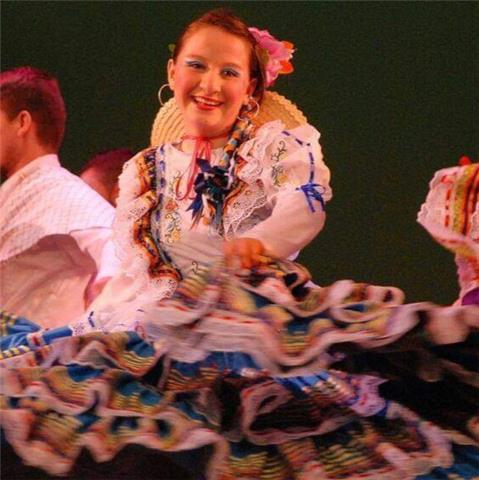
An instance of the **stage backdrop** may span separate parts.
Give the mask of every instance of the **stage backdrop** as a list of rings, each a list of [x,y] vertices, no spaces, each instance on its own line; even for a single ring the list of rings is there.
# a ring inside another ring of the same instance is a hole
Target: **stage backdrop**
[[[184,25],[200,13],[215,6],[229,6],[252,25],[270,30],[275,36],[295,43],[294,74],[278,80],[275,89],[297,103],[320,132],[327,164],[331,167],[334,198],[327,208],[327,227],[299,257],[311,270],[317,283],[326,284],[342,278],[399,286],[406,291],[408,301],[431,300],[442,304],[454,301],[457,291],[453,256],[434,243],[416,222],[416,215],[426,195],[434,170],[453,165],[463,153],[478,159],[478,3],[472,2],[149,2],[48,2],[2,1],[1,65],[3,69],[29,64],[45,69],[59,77],[69,113],[67,132],[61,155],[64,165],[75,173],[92,154],[101,150],[123,146],[138,150],[148,145],[150,128],[158,107],[157,90],[166,81],[165,66],[169,57],[168,44],[173,43]]]

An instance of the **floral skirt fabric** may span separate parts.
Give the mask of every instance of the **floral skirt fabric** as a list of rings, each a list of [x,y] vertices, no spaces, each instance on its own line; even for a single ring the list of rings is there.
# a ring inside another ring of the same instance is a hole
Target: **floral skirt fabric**
[[[199,270],[181,283],[174,297],[141,308],[133,331],[104,332],[101,328],[79,336],[72,335],[76,328],[67,327],[44,331],[28,320],[4,313],[1,317],[1,423],[6,439],[23,461],[58,476],[69,472],[83,449],[88,449],[97,462],[109,461],[131,443],[166,452],[190,451],[210,445],[212,452],[205,474],[212,479],[262,479],[275,480],[456,478],[471,479],[479,477],[479,352],[479,306],[441,307],[426,303],[402,305],[403,295],[398,289],[342,281],[325,288],[305,287],[310,275],[296,263],[267,263],[244,275],[233,275],[221,264]]]

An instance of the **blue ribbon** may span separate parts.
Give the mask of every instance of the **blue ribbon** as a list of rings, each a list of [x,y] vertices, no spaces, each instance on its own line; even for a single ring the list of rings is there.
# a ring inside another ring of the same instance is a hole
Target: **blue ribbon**
[[[323,186],[316,183],[309,182],[295,189],[303,192],[305,196],[310,209],[314,214],[315,210],[313,203],[313,200],[320,202],[323,212],[325,209],[325,203],[322,194],[325,190]]]
[[[227,171],[219,166],[212,167],[206,160],[198,159],[198,163],[200,167],[201,171],[196,178],[194,188],[196,196],[187,209],[192,211],[192,215],[195,225],[199,220],[203,211],[203,195],[206,194],[213,203],[215,210],[215,215],[213,220],[213,224],[218,227],[221,223],[223,211],[223,202],[228,192],[227,188],[228,182]]]

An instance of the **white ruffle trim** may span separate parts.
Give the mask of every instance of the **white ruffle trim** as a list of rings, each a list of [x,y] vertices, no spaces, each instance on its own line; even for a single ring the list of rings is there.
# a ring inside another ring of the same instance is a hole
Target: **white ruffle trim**
[[[446,210],[448,192],[451,190],[450,184],[455,182],[463,167],[453,167],[440,170],[435,173],[433,178],[430,182],[428,195],[418,214],[417,221],[435,238],[440,242],[444,238],[446,239],[451,238],[452,241],[458,241],[465,237],[445,227],[445,218],[448,213]],[[479,202],[478,202],[471,217],[471,226],[469,238],[476,242],[479,242]],[[442,181],[447,175],[448,181]],[[454,212],[449,212],[452,216]]]
[[[170,278],[153,278],[148,274],[149,260],[143,251],[134,241],[134,224],[149,210],[149,204],[141,195],[142,191],[136,159],[144,153],[140,153],[127,162],[119,179],[120,192],[113,229],[113,238],[115,243],[117,255],[121,262],[123,272],[134,280],[138,293],[148,289],[151,301],[171,296],[176,288],[176,282]]]
[[[245,230],[245,227],[255,212],[264,207],[268,200],[263,182],[261,178],[264,174],[265,169],[271,169],[270,161],[267,154],[267,150],[272,147],[280,140],[287,143],[294,142],[293,137],[311,144],[318,142],[320,135],[318,131],[309,125],[304,125],[288,131],[294,136],[288,136],[282,133],[286,128],[280,120],[266,123],[258,129],[254,138],[247,141],[239,148],[239,155],[247,162],[238,174],[238,178],[242,180],[247,186],[240,196],[228,205],[228,209],[223,218],[224,224],[224,230],[226,238],[231,238]],[[331,196],[329,185],[325,185],[325,200],[329,200]],[[305,161],[310,162],[306,154]]]
[[[238,153],[247,162],[238,174],[238,178],[244,182],[247,186],[245,191],[233,202],[228,205],[227,213],[223,216],[224,232],[226,238],[231,238],[241,231],[242,226],[251,216],[255,211],[265,206],[267,202],[267,198],[262,184],[260,178],[263,171],[263,166],[259,159],[264,159],[266,148],[271,145],[278,134],[285,128],[281,121],[274,121],[266,124],[259,128],[254,138],[247,141],[241,146]]]

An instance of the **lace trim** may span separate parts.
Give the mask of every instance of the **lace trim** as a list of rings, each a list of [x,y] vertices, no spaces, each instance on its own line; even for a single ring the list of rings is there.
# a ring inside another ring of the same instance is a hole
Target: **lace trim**
[[[455,181],[457,176],[456,172],[449,171],[451,172],[447,175],[445,170],[437,171],[429,184],[429,191],[426,200],[422,205],[418,214],[417,221],[427,230],[429,230],[428,226],[433,224],[442,226],[445,224],[446,202],[447,195]]]
[[[267,202],[267,198],[265,194],[262,182],[257,181],[251,185],[243,184],[238,194],[233,201],[229,202],[227,210],[223,217],[224,235],[227,239],[231,238],[241,231],[246,223],[252,216],[255,211],[265,206]]]
[[[417,220],[425,228],[430,232],[439,228],[459,235],[466,235],[474,240],[479,240],[479,203],[477,199],[479,184],[477,177],[479,177],[479,165],[469,165],[465,167],[455,167],[437,171],[429,185],[429,190],[426,200],[421,207]],[[474,203],[474,195],[477,195]]]
[[[223,218],[224,234],[226,238],[232,238],[242,230],[248,219],[258,210],[264,207],[267,203],[267,199],[262,182],[259,179],[263,171],[263,166],[259,160],[265,157],[267,147],[271,145],[273,139],[283,130],[284,126],[281,121],[274,121],[266,124],[257,131],[255,137],[245,142],[240,148],[238,154],[242,158],[247,159],[240,167],[237,176],[244,184],[233,200],[229,200],[226,212]]]
[[[418,214],[417,220],[430,234],[434,239],[447,248],[463,256],[472,258],[479,257],[479,203],[477,199],[479,187],[479,165],[472,164],[465,167],[455,167],[438,171],[430,182],[428,195]]]
[[[274,121],[266,124],[258,130],[253,138],[245,142],[239,149],[239,155],[243,158],[248,159],[246,164],[238,174],[239,178],[248,183],[253,183],[263,171],[263,167],[259,159],[265,158],[266,154],[266,150],[272,143],[279,133],[280,134],[284,129],[284,124],[280,121]]]
[[[151,285],[153,288],[151,300],[172,296],[180,276],[177,271],[166,263],[153,240],[148,230],[151,234],[150,221],[150,212],[157,205],[155,169],[154,163],[158,153],[156,149],[150,149],[140,153],[125,164],[124,168],[119,180],[120,190],[115,220],[113,226],[113,235],[116,246],[117,254],[122,264],[123,269],[129,276],[134,277],[139,289],[144,289]]]
[[[460,289],[460,298],[479,284],[479,204],[478,200],[479,190],[479,164],[466,165],[468,166],[453,167],[436,172],[429,185],[429,191],[425,202],[421,207],[417,220],[437,242],[454,253],[456,257],[457,270]]]
[[[246,226],[252,228],[254,220],[261,221],[260,216],[254,217],[256,212],[267,204],[267,198],[264,186],[260,179],[264,171],[265,161],[268,157],[267,151],[279,138],[278,151],[270,156],[271,163],[266,167],[271,170],[274,187],[281,188],[288,182],[288,174],[284,170],[282,163],[283,156],[287,154],[286,146],[293,142],[303,148],[305,157],[309,164],[309,180],[304,184],[299,186],[295,189],[303,192],[311,212],[315,212],[317,202],[324,211],[325,201],[331,198],[329,186],[316,183],[316,160],[311,147],[312,143],[316,141],[320,134],[313,129],[314,134],[307,130],[307,135],[297,135],[291,131],[284,130],[284,124],[280,121],[274,121],[266,124],[257,131],[255,137],[245,142],[239,149],[239,156],[246,160],[239,167],[237,176],[245,185],[228,199],[227,207],[223,225],[226,238],[230,238],[239,233],[246,230]]]

